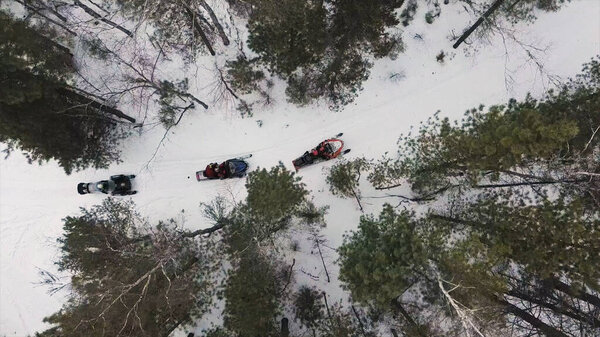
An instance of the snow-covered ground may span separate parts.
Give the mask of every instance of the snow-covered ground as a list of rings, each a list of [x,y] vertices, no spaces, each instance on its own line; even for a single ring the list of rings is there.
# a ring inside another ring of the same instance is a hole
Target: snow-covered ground
[[[395,60],[378,60],[358,99],[342,111],[333,112],[323,105],[300,108],[287,104],[281,90],[276,90],[275,103],[265,110],[256,109],[253,118],[239,118],[236,112],[223,108],[199,109],[185,116],[181,124],[174,128],[148,169],[144,168],[164,132],[160,128],[126,140],[122,163],[107,170],[87,170],[67,176],[53,161],[42,166],[28,165],[23,156],[17,153],[0,162],[0,336],[26,336],[47,327],[41,320],[61,307],[64,294],[49,295],[47,287],[40,285],[40,270],[57,273],[53,263],[58,255],[56,240],[62,233],[62,217],[78,213],[79,208],[100,203],[104,195],[77,195],[76,183],[103,179],[112,174],[135,173],[138,193],[133,198],[142,214],[153,221],[173,217],[184,219],[186,228],[193,229],[210,226],[200,213],[199,203],[211,201],[218,194],[237,201],[245,198],[244,179],[196,183],[193,173],[209,162],[224,160],[244,153],[254,153],[250,161],[251,167],[271,167],[281,161],[291,169],[291,160],[326,137],[343,131],[346,144],[353,149],[349,157],[378,158],[387,151],[395,153],[397,137],[441,109],[441,115],[456,119],[468,108],[506,102],[510,97],[523,98],[528,91],[537,97],[551,86],[545,76],[549,74],[565,79],[578,73],[582,64],[600,52],[600,0],[583,0],[572,2],[556,13],[542,13],[533,25],[517,27],[517,35],[524,41],[546,49],[541,57],[547,74],[542,75],[527,59],[521,47],[509,43],[506,52],[500,36],[493,37],[490,43],[474,48],[453,50],[447,37],[453,32],[461,32],[471,19],[459,6],[444,6],[441,17],[431,25],[425,24],[423,8],[404,33],[406,51]],[[331,195],[325,182],[325,170],[332,162],[303,169],[300,174],[318,205],[331,205],[323,233],[333,248],[341,244],[343,232],[356,228],[360,214],[354,200],[337,198]],[[296,268],[320,276],[318,282],[301,273],[296,273],[296,283],[316,285],[333,296],[344,297],[338,288],[335,250],[324,248],[333,283],[326,283],[319,260],[311,258],[309,246],[302,243]],[[382,200],[364,198],[366,213],[378,213]],[[447,55],[444,64],[437,63],[436,56],[443,49]],[[365,183],[364,196],[374,195]],[[203,87],[191,77],[192,86]]]

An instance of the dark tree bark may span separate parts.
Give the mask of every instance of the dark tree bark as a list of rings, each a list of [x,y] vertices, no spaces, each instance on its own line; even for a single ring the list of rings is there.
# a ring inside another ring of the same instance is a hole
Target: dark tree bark
[[[108,106],[101,102],[95,100],[82,94],[66,88],[57,89],[60,93],[78,103],[88,105],[101,111],[118,117],[129,121],[133,123],[137,122],[134,118],[125,114],[121,111],[115,108]]]
[[[121,31],[130,37],[133,37],[133,35],[130,31],[118,24],[106,18],[78,0],[74,0],[74,4],[83,9],[86,13],[95,18],[100,20],[113,27]]]
[[[200,235],[206,234],[210,234],[221,229],[225,226],[225,222],[220,222],[215,225],[209,228],[204,229],[195,231],[193,232],[187,232],[182,234],[182,237],[194,237]]]
[[[196,33],[200,35],[200,37],[207,48],[209,52],[212,56],[215,56],[216,54],[208,38],[204,32],[201,25],[199,23],[195,13],[187,4],[183,3],[182,4],[182,5],[186,11],[187,14],[194,26]]]
[[[586,302],[591,304],[600,309],[600,299],[596,296],[589,294],[584,291],[576,289],[569,285],[555,278],[544,281],[548,286],[555,289]]]
[[[327,296],[325,292],[322,292],[327,312],[328,316],[331,321],[332,318],[331,313],[328,305]]]
[[[462,34],[462,35],[453,46],[454,49],[458,48],[458,46],[474,32],[477,27],[481,25],[485,19],[499,7],[505,0],[497,0],[469,29]]]
[[[364,327],[364,326],[360,317],[357,311],[354,306],[355,305],[351,305],[352,310],[359,324],[359,326],[364,337],[365,335],[366,337],[366,333]]]
[[[223,28],[211,7],[203,0],[200,0],[200,4],[208,13],[222,40],[224,45],[227,46],[231,43],[230,42]]]
[[[49,17],[42,13],[37,9],[28,4],[24,1],[18,0],[14,0],[18,3],[22,5],[27,9],[32,11],[34,13],[47,20],[53,24],[63,29],[70,34],[74,36],[77,36],[77,34],[61,23]]]
[[[50,12],[60,20],[66,23],[67,22],[67,18],[65,17],[57,11],[54,8],[50,7],[42,1],[38,0],[34,0],[33,2],[37,5],[42,7],[36,9],[42,9],[46,11]]]
[[[405,310],[401,303],[398,300],[398,298],[394,298],[391,302],[392,307],[395,312],[400,314],[405,318],[409,325],[415,328],[414,331],[416,331],[419,337],[428,337],[419,328],[419,326],[409,313]]]
[[[325,263],[324,260],[321,249],[320,248],[319,238],[315,236],[315,241],[321,258],[323,267],[326,274],[328,284],[330,281],[330,277]]]
[[[600,319],[599,319],[568,305],[564,304],[555,304],[551,303],[544,299],[538,298],[533,295],[525,293],[515,290],[510,290],[506,294],[540,306],[551,310],[555,313],[560,315],[564,315],[569,317],[575,320],[585,324],[590,324],[594,326],[600,327]]]
[[[499,303],[505,305],[506,312],[510,313],[528,323],[534,328],[543,333],[549,337],[569,337],[566,334],[545,323],[536,317],[532,315],[528,312],[510,303],[503,299],[499,299]]]

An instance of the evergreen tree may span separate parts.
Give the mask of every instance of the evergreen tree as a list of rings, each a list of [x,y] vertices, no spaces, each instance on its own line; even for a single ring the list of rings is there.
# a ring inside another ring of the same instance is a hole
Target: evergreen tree
[[[295,295],[294,308],[296,318],[304,325],[310,329],[314,329],[317,325],[318,321],[324,317],[324,306],[321,301],[321,294],[315,289],[306,286],[302,286]]]
[[[377,219],[371,216],[364,216],[360,219],[359,230],[344,238],[344,243],[338,250],[340,257],[340,279],[351,293],[354,300],[366,304],[372,303],[379,307],[388,308],[392,300],[398,297],[407,289],[420,279],[419,273],[426,269],[428,258],[425,242],[417,231],[412,214],[407,212],[397,213],[387,204]]]
[[[250,246],[259,245],[264,241],[272,239],[275,234],[288,228],[293,220],[305,219],[305,223],[320,219],[322,211],[316,209],[307,200],[308,191],[304,188],[304,184],[281,164],[272,168],[268,171],[264,169],[256,170],[248,174],[246,185],[248,192],[246,202],[238,205],[234,208],[229,216],[229,224],[225,229],[225,238],[231,253],[245,251]]]
[[[229,276],[227,282],[224,293],[226,299],[224,315],[224,326],[229,330],[235,332],[241,336],[278,336],[277,331],[276,317],[280,310],[280,305],[278,297],[282,287],[277,276],[275,265],[259,252],[255,246],[249,246],[240,256],[239,261],[235,264],[235,268]]]
[[[150,2],[142,0],[117,0],[116,3],[124,15],[137,22],[142,18],[149,21],[155,28],[152,39],[158,42],[167,52],[171,51],[180,52],[186,61],[193,61],[198,54],[203,53],[216,54],[214,45],[219,37],[224,45],[229,45],[229,40],[222,26],[213,10],[205,0],[182,1],[166,1],[162,0]]]
[[[556,336],[565,336],[576,331],[585,331],[593,335],[600,321],[596,317],[600,307],[597,289],[598,238],[588,233],[597,231],[597,214],[591,214],[589,218],[567,210],[566,204],[561,208],[548,205],[530,206],[523,209],[508,207],[504,204],[492,204],[493,200],[486,200],[453,217],[432,213],[420,219],[407,212],[396,213],[390,206],[386,206],[378,219],[363,217],[358,231],[347,237],[340,249],[340,279],[350,291],[354,299],[366,305],[372,304],[385,310],[400,312],[409,329],[416,329],[425,324],[430,325],[429,334],[446,335],[451,332],[464,333],[474,328],[484,332],[505,334],[506,321],[527,323],[523,329]],[[456,319],[445,318],[454,324],[442,327],[434,323],[444,321],[445,312],[441,309],[449,303],[450,309],[458,314]],[[420,308],[412,313],[402,307],[399,302]],[[440,312],[434,319],[426,314],[436,309]],[[570,284],[562,283],[559,279],[570,279]],[[556,233],[560,227],[563,233]]]
[[[363,209],[360,200],[359,182],[362,171],[364,171],[368,168],[369,164],[364,158],[358,158],[351,161],[343,161],[334,165],[331,169],[326,179],[327,182],[330,186],[330,191],[335,195],[348,198],[354,197],[357,201],[361,210]]]
[[[308,192],[298,178],[281,164],[268,170],[262,169],[249,173],[246,184],[248,195],[245,202],[237,205],[228,216],[228,224],[224,229],[224,240],[227,245],[232,267],[226,283],[224,294],[226,300],[224,314],[224,327],[242,336],[279,336],[279,329],[276,319],[281,310],[281,299],[284,295],[284,291],[291,280],[291,270],[279,262],[277,255],[276,235],[283,232],[295,223],[308,226],[319,223],[325,210],[317,208],[307,200]]]
[[[248,191],[248,195],[246,200],[248,208],[254,222],[262,224],[261,226],[270,228],[277,227],[287,223],[291,217],[295,215],[299,211],[308,192],[300,181],[300,177],[295,176],[281,164],[272,168],[268,172],[266,169],[258,170],[249,173],[246,185]]]
[[[600,322],[596,317],[600,309],[598,265],[600,261],[598,200],[599,142],[596,136],[600,123],[599,62],[594,60],[584,67],[584,73],[568,83],[557,92],[549,92],[540,102],[529,97],[523,102],[512,101],[506,106],[491,107],[487,113],[481,108],[469,111],[461,124],[435,118],[422,126],[417,137],[403,137],[397,161],[385,157],[377,164],[369,178],[378,189],[393,188],[407,180],[416,196],[408,199],[419,202],[436,200],[436,207],[420,218],[408,212],[397,213],[387,206],[378,220],[368,217],[362,218],[359,231],[348,237],[340,249],[341,279],[351,291],[354,298],[363,303],[375,303],[383,309],[390,300],[394,306],[407,301],[412,305],[410,293],[420,289],[428,310],[398,310],[410,327],[416,327],[432,320],[423,313],[446,305],[458,315],[446,329],[436,325],[428,331],[440,331],[507,333],[504,329],[508,321],[521,326],[521,332],[560,336],[581,332],[594,334]]]
[[[0,140],[8,145],[7,154],[17,149],[24,151],[30,162],[36,161],[41,162],[53,159],[57,160],[67,173],[88,167],[105,168],[112,162],[119,160],[120,151],[118,147],[120,140],[127,136],[127,131],[119,125],[118,117],[136,121],[120,111],[89,97],[84,93],[67,84],[75,69],[71,55],[37,30],[23,21],[17,20],[0,10]]]
[[[249,31],[248,46],[261,56],[261,61],[265,62],[276,74],[289,75],[301,67],[309,66],[319,61],[326,49],[326,11],[321,1],[303,1],[287,0],[281,1],[263,0],[250,1],[255,7],[248,24]]]
[[[62,255],[57,264],[60,270],[72,273],[71,284],[72,293],[67,302],[60,311],[46,318],[45,321],[56,326],[45,332],[41,336],[57,333],[61,336],[167,336],[178,327],[192,322],[207,310],[211,297],[211,285],[210,274],[212,267],[210,254],[204,245],[195,241],[192,237],[184,237],[175,230],[176,223],[172,221],[162,222],[153,228],[136,214],[131,203],[120,203],[108,197],[103,203],[88,210],[82,208],[82,215],[63,219],[65,234],[59,241]]]
[[[462,186],[479,189],[524,186],[555,186],[565,193],[575,194],[586,198],[598,205],[597,192],[598,181],[593,177],[600,164],[597,155],[599,140],[595,133],[600,122],[599,64],[596,59],[584,66],[584,73],[568,83],[557,92],[550,91],[543,100],[538,101],[528,96],[524,102],[511,101],[505,106],[492,106],[486,114],[482,107],[468,111],[461,124],[452,125],[447,119],[440,120],[436,117],[421,127],[416,137],[403,137],[399,151],[401,157],[396,160],[382,159],[368,178],[378,189],[393,188],[407,180],[420,199],[426,198]]]
[[[256,64],[256,59],[249,60],[242,56],[238,56],[236,60],[226,62],[228,80],[234,90],[238,91],[243,94],[247,94],[259,90],[258,82],[264,79],[265,75],[262,71],[254,69]]]
[[[318,99],[326,98],[333,107],[340,107],[352,101],[361,89],[361,85],[368,77],[371,63],[368,59],[369,55],[376,57],[392,56],[403,48],[399,37],[391,35],[386,29],[399,23],[393,12],[404,2],[399,0],[379,1],[297,1],[245,0],[240,2],[250,4],[252,8],[248,25],[250,34],[248,40],[249,47],[259,55],[259,59],[272,73],[280,76],[288,81],[287,93],[290,101],[301,105],[310,103]]]

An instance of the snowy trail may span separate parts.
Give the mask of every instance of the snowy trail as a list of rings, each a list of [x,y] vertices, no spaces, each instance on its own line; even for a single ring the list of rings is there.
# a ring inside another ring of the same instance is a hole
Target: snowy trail
[[[101,202],[103,195],[78,196],[75,187],[78,182],[96,181],[120,173],[133,173],[138,194],[132,197],[141,213],[152,221],[173,217],[184,220],[184,228],[195,229],[211,225],[201,215],[199,202],[208,202],[218,195],[239,201],[245,197],[245,179],[197,182],[193,174],[210,162],[221,161],[251,152],[250,171],[259,167],[269,168],[281,161],[290,169],[292,160],[327,137],[344,131],[343,140],[352,151],[347,157],[379,158],[386,151],[395,154],[397,138],[441,109],[441,115],[459,119],[465,110],[478,105],[504,103],[511,97],[523,98],[528,90],[538,97],[547,87],[528,66],[522,67],[517,49],[512,50],[509,67],[516,70],[512,92],[505,88],[505,58],[503,47],[496,43],[482,47],[476,56],[465,57],[460,50],[442,66],[434,58],[441,49],[452,54],[447,36],[450,30],[462,30],[465,20],[458,11],[447,10],[432,26],[417,20],[404,33],[407,50],[395,60],[378,60],[364,89],[356,101],[341,112],[333,112],[321,105],[298,108],[285,103],[285,98],[279,93],[271,110],[257,111],[254,117],[241,119],[216,110],[190,112],[168,137],[147,170],[145,166],[165,131],[157,127],[140,137],[133,136],[124,144],[123,163],[106,170],[87,170],[66,176],[56,164],[28,165],[18,152],[0,163],[0,335],[25,336],[43,328],[42,318],[56,311],[62,303],[62,294],[49,296],[45,287],[38,286],[38,268],[56,272],[52,263],[58,254],[56,240],[61,234],[63,216],[77,214],[79,207],[88,207]],[[600,52],[600,1],[585,0],[569,4],[556,13],[542,15],[532,26],[522,28],[525,36],[552,45],[544,60],[549,72],[564,78],[578,73],[582,64]],[[325,170],[334,163],[328,162],[301,170],[299,174],[318,205],[330,204],[327,228],[322,230],[332,248],[340,244],[343,232],[356,227],[360,214],[354,200],[334,198],[325,183]],[[341,296],[336,281],[328,284],[321,279],[317,283],[329,293]],[[366,200],[367,212],[377,212],[382,200]],[[405,78],[398,82],[388,80],[391,72],[404,72]],[[322,272],[319,266],[302,265],[299,261],[298,266],[318,275]],[[336,259],[335,251],[325,249],[329,263]],[[309,282],[308,276],[298,275],[298,282]],[[416,32],[422,35],[423,41],[411,39]],[[329,271],[333,279],[338,275],[335,267]],[[258,119],[264,122],[259,128]]]

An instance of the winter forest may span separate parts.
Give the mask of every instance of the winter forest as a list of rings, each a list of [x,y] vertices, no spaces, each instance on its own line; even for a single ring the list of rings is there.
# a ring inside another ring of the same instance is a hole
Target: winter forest
[[[0,322],[0,336],[57,337],[377,337],[513,336],[600,337],[600,0],[0,0]]]

